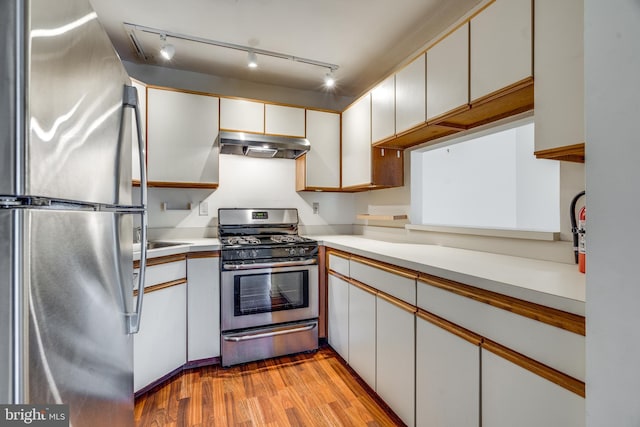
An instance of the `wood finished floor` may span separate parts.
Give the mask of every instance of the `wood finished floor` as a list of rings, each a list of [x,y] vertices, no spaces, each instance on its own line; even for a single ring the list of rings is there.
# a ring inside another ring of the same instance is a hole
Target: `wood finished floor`
[[[188,370],[155,389],[136,399],[134,416],[137,427],[150,427],[173,426],[177,427],[272,426],[369,426],[396,426],[404,424],[377,398],[371,395],[367,388],[329,347],[323,347],[315,353],[290,356],[223,369],[218,365]]]

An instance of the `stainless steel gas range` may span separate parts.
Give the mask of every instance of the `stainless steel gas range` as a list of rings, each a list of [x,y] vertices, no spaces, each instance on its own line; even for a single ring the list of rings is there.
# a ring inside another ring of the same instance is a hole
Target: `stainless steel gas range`
[[[316,241],[298,235],[298,217],[296,209],[219,209],[218,214],[219,223],[218,230],[221,243],[221,353],[222,365],[226,366],[278,356],[318,349],[318,320],[319,300],[317,255],[319,246]]]

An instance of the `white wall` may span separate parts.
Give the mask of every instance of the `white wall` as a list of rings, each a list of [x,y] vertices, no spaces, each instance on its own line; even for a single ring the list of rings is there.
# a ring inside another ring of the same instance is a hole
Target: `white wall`
[[[288,159],[263,159],[232,155],[220,155],[220,184],[217,190],[158,189],[154,188],[149,189],[149,228],[167,228],[176,230],[162,230],[166,233],[170,232],[172,236],[198,237],[196,233],[206,233],[202,229],[208,227],[207,235],[211,235],[217,225],[217,209],[238,207],[257,208],[298,208],[300,224],[306,227],[307,232],[326,233],[335,225],[349,225],[349,231],[355,215],[354,198],[353,194],[308,192],[296,193],[295,188],[295,161]],[[168,203],[169,208],[186,208],[189,202],[194,203],[193,210],[162,210],[160,205],[164,202]],[[202,200],[208,204],[208,216],[199,216],[198,205]],[[313,214],[313,202],[319,203],[319,214]]]
[[[640,230],[638,223],[640,215],[640,2],[636,0],[585,0],[585,79],[587,210],[587,284],[586,307],[587,327],[586,340],[587,376],[586,401],[588,427],[614,426],[640,426],[640,420],[640,281],[638,269]]]

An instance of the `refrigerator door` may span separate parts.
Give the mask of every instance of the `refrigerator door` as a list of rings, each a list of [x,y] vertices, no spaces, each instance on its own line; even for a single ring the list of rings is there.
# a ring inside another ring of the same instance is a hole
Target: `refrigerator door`
[[[132,285],[133,269],[131,240],[132,230],[132,216],[101,212],[25,210],[25,264],[28,268],[25,280],[28,291],[28,350],[27,401],[31,403],[64,403],[69,405],[71,426],[133,426],[133,336],[127,333],[127,315],[132,309]],[[122,250],[117,247],[120,241]]]
[[[29,101],[29,135],[25,194],[98,203],[127,205],[131,203],[131,150],[130,114],[122,114],[124,85],[131,82],[88,0],[30,0],[31,45],[30,70],[27,86]]]

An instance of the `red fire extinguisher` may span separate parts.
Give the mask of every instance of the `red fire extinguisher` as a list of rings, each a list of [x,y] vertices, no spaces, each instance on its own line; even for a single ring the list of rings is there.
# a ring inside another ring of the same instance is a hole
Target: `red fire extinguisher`
[[[578,264],[580,273],[585,273],[586,269],[586,245],[585,241],[586,223],[586,207],[584,206],[579,210],[578,219]]]
[[[586,207],[582,206],[577,215],[576,214],[576,204],[581,197],[585,195],[584,190],[575,196],[571,202],[570,211],[573,240],[573,245],[575,258],[575,262],[578,266],[580,272],[585,273],[586,269],[586,242],[585,238],[586,230]],[[576,216],[579,218],[576,220]]]

